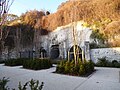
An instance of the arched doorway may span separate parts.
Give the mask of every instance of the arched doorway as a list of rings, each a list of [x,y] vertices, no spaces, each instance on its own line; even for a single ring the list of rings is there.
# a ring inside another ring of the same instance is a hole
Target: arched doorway
[[[47,52],[42,46],[40,49],[40,58],[43,58],[47,57]]]
[[[75,49],[77,52],[77,57],[81,59],[82,61],[82,49],[77,45],[75,45]],[[69,51],[70,55],[69,57],[71,61],[72,60],[74,59],[74,46],[72,46]]]
[[[59,45],[53,45],[52,44],[51,49],[50,55],[51,59],[57,59],[58,58],[60,53],[59,50]]]

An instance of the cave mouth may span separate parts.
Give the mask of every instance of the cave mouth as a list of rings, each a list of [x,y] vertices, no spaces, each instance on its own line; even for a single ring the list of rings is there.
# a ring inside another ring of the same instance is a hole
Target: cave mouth
[[[82,49],[77,45],[75,45],[75,50],[78,50],[78,59],[79,57],[82,61]],[[72,46],[69,51],[70,53],[70,60],[73,60],[74,58],[74,46]]]
[[[50,58],[53,59],[57,59],[58,58],[60,53],[59,50],[59,45],[53,45],[51,46],[51,50],[50,55],[51,53]]]

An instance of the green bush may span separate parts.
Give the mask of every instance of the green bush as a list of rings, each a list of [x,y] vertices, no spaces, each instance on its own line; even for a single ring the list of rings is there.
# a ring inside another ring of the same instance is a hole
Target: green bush
[[[63,73],[65,72],[65,62],[67,61],[62,61],[57,65],[56,70],[56,72]]]
[[[90,60],[88,63],[89,67],[89,71],[91,71],[91,73],[94,69],[94,63]]]
[[[79,75],[85,75],[86,72],[84,71],[86,71],[85,68],[84,64],[81,64],[79,70]]]
[[[85,61],[84,63],[80,61],[79,60],[75,66],[75,61],[73,60],[71,61],[62,61],[57,65],[56,72],[59,73],[73,75],[77,76],[80,75],[85,75],[89,73],[92,73],[94,70],[94,63],[91,61]]]
[[[74,69],[75,65],[74,62],[75,64],[74,60],[70,62],[70,74],[73,74],[75,71],[75,67]]]
[[[90,59],[88,62],[84,63],[85,71],[87,73],[95,71],[94,70],[94,64]]]
[[[74,67],[71,66],[71,71],[73,68],[73,72],[70,74],[74,75],[78,75],[76,76],[80,75],[79,72],[80,69],[80,65],[84,64],[81,62],[81,60],[77,62],[77,63],[75,66],[75,61],[73,59],[73,62],[74,66],[73,64]]]
[[[105,56],[104,58],[100,58],[98,59],[99,61],[94,65],[101,67],[113,67],[120,68],[120,62],[119,62],[116,60],[110,61],[106,60]]]
[[[113,60],[111,64],[112,64],[113,68],[114,67],[119,64],[118,61],[114,60]]]
[[[2,77],[4,78],[2,79],[0,79],[0,90],[8,90],[8,87],[5,85],[9,82],[9,78]]]
[[[2,64],[6,62],[2,60],[1,61],[0,59],[0,64]]]
[[[32,69],[34,70],[47,69],[53,66],[52,65],[52,64],[50,60],[48,59],[37,59],[33,60],[27,60],[23,62],[23,68]]]
[[[20,58],[16,59],[10,59],[5,61],[5,65],[8,66],[17,66],[22,65],[24,60],[28,60],[25,58]]]
[[[109,61],[105,59],[107,58],[105,57],[101,58],[98,58],[99,61],[98,61],[96,65],[98,66],[105,67],[106,67]]]
[[[37,80],[35,80],[31,79],[31,80],[27,82],[22,86],[20,81],[19,84],[18,89],[21,90],[27,90],[28,85],[29,83],[30,90],[42,90],[43,86],[44,86],[44,82],[41,82],[41,85],[39,85],[39,81]]]
[[[65,70],[64,73],[70,73],[71,65],[70,67],[70,62],[68,60],[65,64],[65,68],[64,66]]]
[[[113,67],[120,68],[120,63],[115,63],[115,66]]]
[[[28,90],[27,87],[31,88],[29,89],[32,90],[42,90],[44,85],[44,82],[41,82],[41,85],[38,80],[35,80],[31,79],[31,80],[27,82],[23,85],[22,86],[21,82],[19,82],[18,89],[19,90]],[[9,78],[2,77],[4,78],[2,79],[0,79],[0,90],[14,90],[16,89],[11,89],[7,86],[6,86],[9,81],[10,81]],[[39,84],[40,84],[40,85],[39,86]]]

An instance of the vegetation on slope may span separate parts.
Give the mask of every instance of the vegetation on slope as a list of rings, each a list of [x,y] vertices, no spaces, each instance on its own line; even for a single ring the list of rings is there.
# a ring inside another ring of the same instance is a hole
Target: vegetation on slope
[[[63,3],[58,7],[58,11],[55,13],[45,16],[43,16],[41,20],[40,18],[37,23],[38,27],[40,27],[48,31],[52,31],[57,28],[57,27],[66,25],[74,21],[78,21],[83,20],[89,24],[88,26],[89,26],[93,29],[97,29],[93,31],[93,32],[97,30],[98,29],[100,34],[99,35],[103,35],[102,36],[101,40],[102,38],[103,40],[103,36],[105,40],[101,41],[104,43],[102,43],[104,46],[105,42],[107,42],[107,46],[120,46],[120,44],[118,42],[120,39],[119,30],[120,32],[118,21],[119,23],[120,17],[120,0],[70,0],[68,1]],[[111,30],[109,27],[112,25],[115,28]],[[96,37],[98,38],[100,36]],[[117,23],[117,27],[116,25]],[[94,37],[93,35],[92,37]],[[116,37],[117,35],[117,39]]]
[[[12,28],[13,26],[15,30],[11,30],[12,32],[18,29],[20,29],[22,30],[21,35],[19,35],[21,38],[20,43],[24,44],[23,47],[28,45],[34,41],[34,32],[38,32],[36,36],[43,35],[45,35],[52,31],[56,29],[57,27],[66,25],[72,22],[73,21],[78,21],[83,20],[89,25],[86,25],[90,27],[93,29],[93,33],[96,32],[97,31],[101,34],[98,34],[94,36],[91,36],[95,38],[94,40],[99,39],[101,39],[100,42],[103,42],[102,44],[106,44],[104,42],[108,42],[109,44],[109,46],[120,46],[119,42],[120,38],[119,31],[120,33],[119,21],[120,23],[120,0],[68,0],[70,1],[63,2],[58,8],[57,12],[52,14],[50,14],[47,10],[46,14],[45,11],[38,11],[36,10],[28,11],[22,15],[21,14],[20,18],[14,20],[14,21],[9,24]],[[17,22],[18,20],[19,19],[22,21],[19,23]],[[105,39],[105,40],[102,39],[106,38]],[[36,30],[38,31],[33,31]],[[15,39],[14,42],[15,44]]]
[[[108,18],[113,21],[120,20],[120,0],[75,0],[73,1],[68,1],[64,3],[62,3],[59,7],[57,12],[53,14],[47,15],[49,16],[44,16],[42,19],[42,23],[41,23],[43,28],[45,28],[51,31],[55,29],[56,27],[60,26],[65,25],[71,22],[71,18],[72,19],[75,21],[83,20],[91,24],[95,22],[93,21],[103,21],[103,19],[108,19]]]

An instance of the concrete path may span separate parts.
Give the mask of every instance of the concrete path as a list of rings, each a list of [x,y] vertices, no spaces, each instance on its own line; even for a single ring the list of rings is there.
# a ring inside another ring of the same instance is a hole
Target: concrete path
[[[10,82],[8,84],[9,87],[12,88],[16,88],[16,90],[19,90],[17,89],[19,81],[21,81],[22,84],[26,84],[24,83],[32,79],[39,80],[40,82],[44,82],[44,85],[43,90],[120,90],[119,75],[120,68],[108,68],[96,67],[96,72],[94,72],[91,76],[87,77],[78,77],[63,75],[53,73],[51,73],[55,71],[55,67],[49,69],[36,71],[24,69],[23,70],[22,66],[15,67],[11,67],[5,66],[2,64],[0,64],[0,79],[2,79],[4,77],[8,77],[10,78]]]

